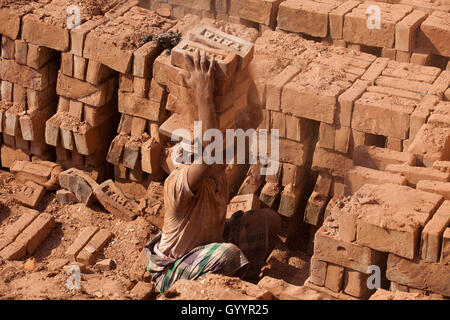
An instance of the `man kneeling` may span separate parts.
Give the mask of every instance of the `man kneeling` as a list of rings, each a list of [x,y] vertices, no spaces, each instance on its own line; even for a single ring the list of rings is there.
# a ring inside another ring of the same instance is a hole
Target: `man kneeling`
[[[257,275],[264,264],[269,250],[269,239],[281,230],[281,222],[277,213],[269,209],[264,209],[247,212],[237,212],[226,223],[226,210],[229,196],[224,164],[215,164],[209,165],[203,164],[178,164],[164,183],[164,197],[165,213],[163,231],[146,245],[146,251],[149,259],[147,269],[151,274],[157,288],[161,293],[167,290],[179,279],[196,279],[207,273],[213,273],[240,277]],[[213,98],[214,84],[214,60],[208,62],[205,54],[197,51],[193,60],[185,55],[186,63],[190,71],[190,78],[185,80],[188,87],[193,90],[192,102],[197,111],[196,118],[202,122],[202,135],[207,129],[217,128]]]

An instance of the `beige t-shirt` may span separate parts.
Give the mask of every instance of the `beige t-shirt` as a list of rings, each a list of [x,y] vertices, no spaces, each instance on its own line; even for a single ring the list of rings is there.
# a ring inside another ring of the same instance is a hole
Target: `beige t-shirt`
[[[205,179],[195,196],[189,188],[187,180],[187,174],[190,166],[182,166],[175,169],[166,180],[164,187],[164,192],[165,214],[162,239],[158,245],[158,250],[163,254],[172,258],[178,259],[196,247],[217,242],[223,242],[223,236],[226,214],[226,209],[228,201],[228,187],[226,179],[225,172],[217,177]]]

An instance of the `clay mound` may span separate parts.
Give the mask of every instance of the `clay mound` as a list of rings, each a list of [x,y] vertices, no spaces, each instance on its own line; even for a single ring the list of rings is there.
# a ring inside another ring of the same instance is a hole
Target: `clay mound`
[[[176,282],[171,289],[168,290],[157,299],[161,300],[271,300],[273,296],[270,292],[256,285],[243,281],[238,278],[234,278],[213,274],[207,274],[207,275],[197,280],[187,280],[183,279]]]

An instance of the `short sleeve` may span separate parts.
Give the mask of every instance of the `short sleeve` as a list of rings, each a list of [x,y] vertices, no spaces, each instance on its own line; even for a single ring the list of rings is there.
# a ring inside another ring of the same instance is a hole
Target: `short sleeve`
[[[178,168],[177,168],[170,174],[165,183],[165,197],[168,202],[165,206],[169,205],[170,209],[171,209],[178,213],[178,208],[186,208],[186,203],[192,201],[196,196],[191,190],[189,186],[187,177],[190,167],[188,166],[183,166]]]

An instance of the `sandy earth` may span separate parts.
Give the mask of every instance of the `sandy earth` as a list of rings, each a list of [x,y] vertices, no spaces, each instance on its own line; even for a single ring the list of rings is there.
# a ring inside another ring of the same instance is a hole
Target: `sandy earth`
[[[63,206],[57,202],[55,193],[48,193],[37,208],[41,212],[49,212],[56,218],[57,225],[50,235],[31,257],[18,261],[0,261],[0,299],[129,299],[129,290],[135,284],[128,278],[128,272],[145,244],[156,230],[142,216],[131,222],[120,221],[110,214],[97,202],[88,208],[82,204],[75,204]],[[108,258],[113,259],[115,266],[113,270],[102,272],[93,267],[81,274],[81,290],[70,291],[66,286],[66,282],[69,276],[63,268],[67,261],[64,253],[76,238],[81,228],[93,225],[113,231],[114,237],[96,261]],[[294,285],[302,285],[308,276],[309,272],[309,256],[301,252],[290,252],[280,239],[262,271],[261,276],[269,276],[282,279]],[[13,197],[15,191],[21,186],[15,180],[14,176],[8,172],[0,171],[0,235],[4,232],[5,228],[14,223],[20,216],[20,206]]]

